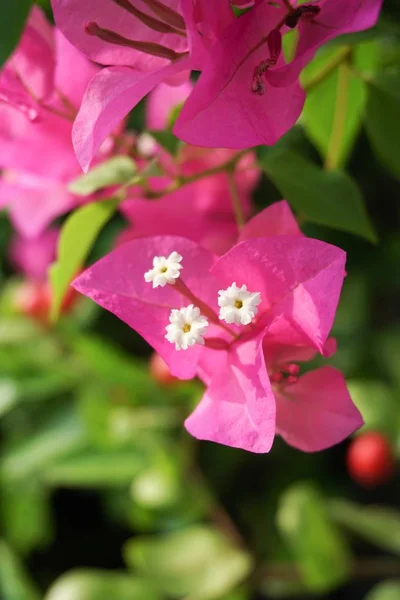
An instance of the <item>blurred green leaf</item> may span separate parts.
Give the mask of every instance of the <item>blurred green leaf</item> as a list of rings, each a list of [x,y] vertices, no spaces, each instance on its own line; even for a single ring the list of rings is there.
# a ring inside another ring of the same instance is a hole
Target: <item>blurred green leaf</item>
[[[305,597],[310,593],[308,588],[302,582],[292,581],[281,576],[266,576],[261,585],[261,589],[267,598],[287,600],[290,598]],[[268,565],[265,570],[268,571]]]
[[[0,539],[0,596],[2,600],[40,600],[40,595],[28,576],[19,560],[6,543]]]
[[[180,496],[179,480],[173,462],[165,460],[163,461],[159,460],[157,463],[139,473],[132,483],[131,490],[132,496],[137,503],[146,507],[156,509],[164,508],[172,505],[178,501]]]
[[[43,480],[52,485],[74,487],[105,487],[122,486],[130,483],[135,475],[139,472],[146,463],[142,452],[136,449],[128,449],[117,451],[97,451],[93,450],[83,451],[76,455],[61,460],[45,469],[42,473]]]
[[[376,586],[365,596],[364,600],[399,600],[400,596],[400,579],[395,580],[387,581],[381,583]]]
[[[45,596],[45,600],[151,600],[162,600],[161,596],[153,587],[150,583],[137,577],[122,572],[114,571],[103,571],[91,569],[79,569],[67,573],[61,576],[51,587]]]
[[[182,144],[181,140],[178,139],[171,131],[165,130],[161,130],[157,131],[152,129],[149,133],[167,152],[173,156],[175,156]]]
[[[18,398],[18,391],[16,383],[12,380],[7,378],[2,378],[0,381],[0,417],[7,413],[17,402]]]
[[[163,591],[173,596],[190,596],[191,600],[210,600],[226,594],[246,577],[250,572],[252,567],[251,560],[248,554],[232,546],[218,531],[208,527],[199,525],[176,532],[161,536],[138,538],[133,539],[126,544],[124,553],[128,565],[158,584]]]
[[[29,13],[33,0],[19,0],[17,1],[2,3],[0,10],[0,67],[7,59],[18,43],[21,35],[24,28],[25,22]]]
[[[115,198],[85,205],[72,213],[63,226],[61,232],[58,244],[58,259],[50,268],[50,278],[53,294],[51,312],[52,319],[57,320],[64,296],[73,277],[78,273],[100,231],[116,210],[118,202]]]
[[[384,331],[382,335],[378,340],[375,350],[376,357],[379,362],[381,369],[388,374],[399,389],[400,389],[400,373],[398,357],[400,356],[400,328],[393,328],[389,331]]]
[[[118,155],[110,159],[91,169],[88,173],[81,176],[69,184],[68,189],[72,193],[82,196],[87,196],[108,187],[127,183],[136,175],[136,166],[133,160],[129,157],[125,155]]]
[[[47,544],[52,539],[52,526],[48,492],[34,481],[27,481],[14,485],[9,482],[1,488],[1,495],[0,512],[3,529],[8,540],[22,554]]]
[[[400,419],[397,418],[399,405],[390,388],[384,383],[380,381],[366,380],[348,380],[348,387],[353,400],[363,417],[365,424],[360,431],[361,433],[367,430],[379,431],[383,433],[394,441],[399,433]]]
[[[400,180],[400,155],[399,150],[400,128],[400,122],[399,118],[400,110],[400,77],[396,73],[396,76],[381,76],[368,83],[368,97],[366,115],[366,128],[372,146],[378,158],[382,163],[396,178]]]
[[[34,433],[3,451],[0,460],[0,476],[4,481],[21,479],[31,475],[41,476],[44,467],[50,464],[58,458],[83,447],[85,443],[84,429],[73,410],[66,410],[45,423]]]
[[[281,496],[277,517],[277,525],[293,555],[304,582],[314,592],[326,592],[342,584],[350,577],[352,559],[350,551],[336,525],[330,519],[325,502],[316,489],[310,484],[300,483],[292,486]]]
[[[385,550],[396,554],[400,554],[400,512],[393,509],[376,506],[364,506],[345,500],[340,499],[329,502],[330,513],[336,522],[367,541]]]
[[[261,160],[261,165],[282,194],[304,218],[311,222],[335,228],[362,236],[375,243],[376,237],[365,208],[361,194],[355,182],[344,171],[326,172],[305,157],[282,147],[264,151]]]
[[[308,90],[306,102],[302,116],[302,122],[310,139],[317,147],[331,169],[336,169],[345,165],[351,152],[361,125],[366,99],[366,87],[364,81],[353,73],[350,68],[349,61],[359,70],[363,73],[373,73],[377,64],[379,54],[377,41],[361,44],[353,49],[349,47],[325,47],[316,60],[312,61],[302,76],[303,84],[313,86]],[[330,65],[336,65],[327,76],[323,76]],[[318,77],[322,77],[318,84],[311,84],[318,81]]]
[[[103,381],[112,385],[132,387],[139,393],[145,394],[147,389],[155,392],[158,388],[151,379],[146,363],[131,356],[107,340],[94,335],[81,335],[73,333],[72,343],[81,360]]]

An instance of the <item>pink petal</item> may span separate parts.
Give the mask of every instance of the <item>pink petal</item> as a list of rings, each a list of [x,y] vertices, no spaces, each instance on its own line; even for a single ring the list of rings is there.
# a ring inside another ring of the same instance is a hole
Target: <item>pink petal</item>
[[[59,231],[54,229],[49,229],[37,238],[29,239],[16,235],[12,238],[10,250],[10,257],[17,270],[18,270],[28,277],[32,279],[45,281],[47,277],[47,271],[49,266],[56,258],[57,241],[59,235]]]
[[[90,61],[67,40],[60,31],[56,29],[55,34],[56,53],[57,59],[55,78],[57,89],[62,92],[74,109],[77,113],[88,84],[94,76],[100,69]],[[61,101],[61,108],[65,109]]]
[[[172,74],[187,69],[189,64],[188,56],[151,73],[136,71],[128,67],[116,67],[102,69],[91,81],[84,96],[81,107],[73,128],[73,141],[77,157],[83,169],[87,171],[95,154],[105,139],[136,104],[161,81]]]
[[[223,30],[234,21],[234,17],[229,0],[220,0],[216,3],[213,3],[208,0],[182,0],[182,11],[185,19],[189,39],[190,51],[193,63],[193,69],[198,70],[202,70],[209,57],[212,48]]]
[[[34,238],[40,235],[46,229],[53,219],[63,214],[77,204],[76,198],[68,192],[62,183],[21,173],[15,183],[0,182],[0,198],[7,199],[11,219],[17,231],[22,235],[29,238]]]
[[[317,350],[313,341],[292,319],[290,315],[282,314],[271,323],[266,330],[263,342],[264,355],[266,363],[270,369],[280,371],[282,367],[292,362],[304,362],[309,361],[315,357]],[[324,357],[330,356],[336,352],[336,340],[330,337],[320,351]]]
[[[91,22],[96,22],[100,27],[112,30],[126,38],[144,42],[152,42],[166,46],[178,52],[187,51],[187,41],[185,37],[169,33],[162,33],[155,31],[144,24],[133,15],[110,0],[51,0],[57,26],[69,40],[76,47],[94,61],[104,65],[111,65],[129,66],[144,70],[160,69],[166,63],[165,59],[152,56],[130,48],[108,43],[86,33],[85,26]],[[179,13],[180,0],[164,0],[164,3]],[[151,16],[155,16],[141,3],[136,2],[132,3],[139,9]]]
[[[212,271],[226,288],[234,281],[239,285],[246,284],[249,290],[262,293],[262,302],[259,307],[260,315],[257,321],[266,325],[282,314],[293,323],[294,327],[300,330],[318,350],[322,352],[333,321],[344,276],[345,254],[340,248],[310,238],[280,236],[276,237],[251,239],[238,244],[215,264]],[[260,319],[263,310],[266,314]]]
[[[152,285],[144,281],[144,273],[151,269],[154,256],[167,256],[174,251],[178,251],[183,257],[182,279],[196,295],[211,305],[216,303],[218,284],[207,274],[215,259],[213,255],[193,242],[183,238],[166,236],[137,239],[122,245],[89,268],[72,283],[75,288],[117,316],[140,334],[162,357],[170,368],[172,374],[183,379],[189,379],[195,375],[198,361],[204,348],[197,345],[185,351],[176,351],[173,345],[165,339],[165,328],[168,324],[171,309],[186,306],[191,302],[176,291],[175,287],[170,285],[153,289]]]
[[[297,383],[286,386],[284,393],[277,394],[277,431],[285,440],[289,444],[305,452],[313,452],[325,449],[342,441],[363,425],[363,418],[351,400],[343,375],[333,367],[327,366],[310,372],[299,378]]]
[[[53,44],[50,25],[47,23],[43,13],[39,7],[35,6],[32,10],[19,44],[16,50],[6,65],[18,72],[18,77],[23,83],[24,88],[31,90],[36,98],[43,99],[47,97],[52,93],[54,86],[54,78],[55,60]]]
[[[301,19],[298,26],[300,35],[295,58],[289,65],[278,69],[273,69],[269,74],[269,81],[278,86],[285,86],[295,81],[306,64],[311,61],[318,48],[329,40],[340,35],[364,30],[374,26],[379,16],[383,0],[325,0],[321,2],[309,2],[320,6],[321,10],[314,22]]]
[[[193,86],[190,81],[186,81],[180,85],[174,86],[161,83],[151,92],[148,98],[146,108],[146,126],[148,129],[159,130],[166,128],[172,111],[184,102],[191,93]]]
[[[294,125],[301,112],[304,102],[304,93],[297,82],[285,88],[279,88],[267,85],[265,95],[258,95],[251,90],[254,70],[259,63],[269,57],[269,53],[266,41],[268,35],[284,16],[285,12],[264,2],[233,22],[221,35],[216,43],[192,94],[186,102],[174,127],[175,134],[186,142],[199,146],[212,147],[246,148],[261,144],[272,145]]]
[[[243,226],[238,242],[251,238],[277,236],[283,235],[288,236],[302,236],[302,233],[292,212],[288,203],[284,200],[273,204],[260,212]]]
[[[209,186],[204,190],[204,186],[199,181],[168,195],[157,201],[138,199],[129,200],[121,206],[123,212],[133,224],[128,233],[124,234],[125,240],[152,235],[183,235],[189,239],[197,242],[216,253],[223,253],[233,245],[237,236],[237,228],[232,211],[219,211],[217,202],[211,207],[205,209],[201,206],[203,190],[208,191]],[[207,201],[211,198],[220,199],[220,196],[208,196]]]
[[[203,398],[192,414],[185,420],[185,426],[189,433],[199,439],[211,441],[257,453],[264,453],[269,451],[272,445],[275,433],[275,401],[265,367],[260,336],[245,343],[229,354],[225,354],[225,365],[221,364],[222,360],[218,360],[218,368]]]

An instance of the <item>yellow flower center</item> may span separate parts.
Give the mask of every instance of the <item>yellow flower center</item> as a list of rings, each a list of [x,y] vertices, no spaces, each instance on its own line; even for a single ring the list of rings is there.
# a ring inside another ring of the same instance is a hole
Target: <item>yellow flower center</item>
[[[190,332],[191,330],[191,325],[186,323],[183,327],[183,332],[186,333]]]
[[[235,302],[235,306],[237,309],[241,309],[243,306],[243,302],[240,300],[236,300]]]

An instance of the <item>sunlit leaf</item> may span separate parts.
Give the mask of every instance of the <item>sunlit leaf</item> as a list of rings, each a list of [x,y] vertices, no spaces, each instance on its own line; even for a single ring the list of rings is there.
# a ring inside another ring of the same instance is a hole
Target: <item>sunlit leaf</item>
[[[346,163],[351,152],[360,129],[366,101],[366,87],[363,79],[355,74],[347,63],[352,63],[361,74],[374,72],[378,57],[378,45],[376,41],[362,44],[352,49],[348,47],[329,47],[323,50],[316,60],[311,63],[307,71],[303,76],[306,88],[314,81],[318,82],[307,93],[307,98],[302,117],[302,122],[310,139],[316,146],[326,161],[327,166],[332,169],[340,168]],[[336,66],[324,77],[324,73],[331,64]]]
[[[83,206],[72,213],[62,228],[58,244],[58,254],[57,261],[50,267],[50,278],[53,292],[51,312],[54,320],[58,317],[62,302],[71,281],[82,266],[90,251],[100,231],[116,210],[118,203],[116,199],[112,199]]]
[[[86,174],[82,175],[77,179],[70,183],[68,187],[69,191],[80,196],[87,196],[107,187],[125,184],[131,180],[136,175],[136,166],[133,160],[129,157],[125,155],[118,155],[108,160],[93,168]]]

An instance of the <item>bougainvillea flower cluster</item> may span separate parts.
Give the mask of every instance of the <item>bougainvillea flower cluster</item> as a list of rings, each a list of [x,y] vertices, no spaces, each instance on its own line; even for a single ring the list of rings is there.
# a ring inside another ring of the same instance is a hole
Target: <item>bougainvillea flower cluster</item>
[[[119,317],[144,337],[168,364],[172,374],[183,379],[199,376],[206,385],[204,397],[186,422],[186,429],[196,437],[256,452],[269,452],[276,432],[288,442],[305,451],[316,451],[334,444],[345,438],[362,424],[361,416],[351,401],[342,373],[328,366],[300,375],[300,364],[308,361],[317,353],[328,356],[335,351],[335,343],[329,337],[345,273],[345,253],[334,246],[302,236],[296,228],[285,203],[273,207],[275,228],[270,237],[252,237],[258,226],[249,221],[249,231],[243,230],[242,241],[220,258],[188,239],[170,236],[160,236],[133,240],[121,246],[95,264],[75,280],[74,287]],[[256,217],[259,221],[266,218],[268,209]],[[279,235],[282,221],[286,235]]]

